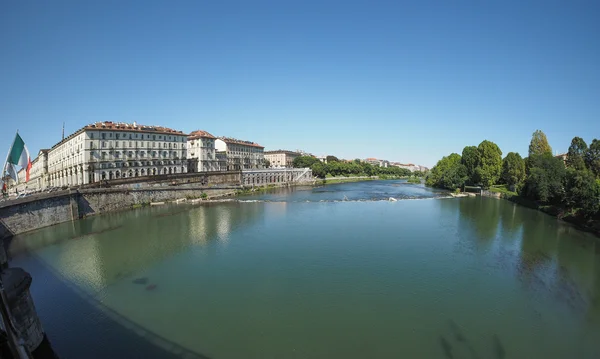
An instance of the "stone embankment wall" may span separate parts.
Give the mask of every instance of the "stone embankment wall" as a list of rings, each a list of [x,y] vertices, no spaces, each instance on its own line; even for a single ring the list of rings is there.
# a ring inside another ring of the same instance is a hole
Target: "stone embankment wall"
[[[310,183],[313,179],[311,169],[297,169],[293,170],[272,170],[248,171],[243,174],[239,171],[178,174],[116,179],[83,186],[79,188],[48,193],[42,193],[0,203],[0,239],[6,238],[36,229],[93,215],[132,208],[136,205],[142,205],[158,202],[174,201],[180,199],[200,198],[205,194],[207,199],[233,195],[245,185],[252,184],[260,186],[275,185],[302,184]]]
[[[226,172],[209,172],[195,173],[173,174],[139,177],[131,177],[98,182],[84,186],[83,188],[127,188],[132,189],[153,187],[152,188],[169,186],[188,187],[206,186],[239,185],[242,183],[242,175],[241,171],[230,171]]]
[[[220,187],[222,188],[199,187],[193,188],[189,187],[181,188],[174,187],[160,188],[144,188],[138,189],[116,188],[90,189],[74,190],[28,197],[21,199],[0,204],[0,239],[40,228],[89,216],[113,211],[129,209],[136,205],[148,204],[152,202],[172,201],[185,198],[200,198],[204,192],[210,198],[232,195],[241,187],[237,186]]]

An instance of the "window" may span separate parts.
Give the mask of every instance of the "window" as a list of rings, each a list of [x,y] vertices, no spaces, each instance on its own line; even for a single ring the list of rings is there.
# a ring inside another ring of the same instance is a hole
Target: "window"
[[[90,133],[90,139],[93,139],[94,138],[94,134],[92,133]]]
[[[119,134],[117,134],[119,133],[115,134],[116,139],[119,139]]]
[[[105,139],[106,138],[106,134],[104,133],[102,133],[101,137],[102,135],[102,139]]]
[[[115,141],[115,147],[119,147],[119,141]]]
[[[105,148],[106,147],[106,143],[104,140],[102,143],[102,147]]]
[[[129,147],[132,147],[133,146],[133,142],[131,141],[129,141]]]
[[[112,138],[112,133],[109,133],[109,137]]]

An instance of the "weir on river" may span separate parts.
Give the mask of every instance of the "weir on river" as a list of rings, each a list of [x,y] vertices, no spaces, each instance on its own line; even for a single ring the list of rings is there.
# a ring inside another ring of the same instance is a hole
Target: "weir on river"
[[[44,330],[60,358],[144,357],[259,358],[598,358],[600,351],[600,246],[596,238],[544,214],[507,201],[480,197],[449,199],[446,193],[398,180],[278,189],[218,203],[191,204],[183,203],[106,214],[62,224],[14,237],[9,246],[10,265],[25,268],[34,277],[31,290]]]

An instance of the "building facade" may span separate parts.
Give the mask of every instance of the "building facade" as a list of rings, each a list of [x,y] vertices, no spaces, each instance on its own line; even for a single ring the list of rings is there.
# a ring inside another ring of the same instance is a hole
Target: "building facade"
[[[273,151],[268,151],[264,152],[264,157],[266,161],[269,161],[271,168],[292,168],[294,159],[300,156],[300,153],[286,150],[277,150]]]
[[[32,162],[32,166],[30,172],[30,179],[28,183],[28,187],[35,190],[39,190],[48,187],[48,154],[49,150],[43,149],[39,151],[38,155]]]
[[[390,162],[386,160],[382,160],[374,158],[368,158],[363,161],[374,166],[377,166],[381,167],[386,168],[390,166]]]
[[[187,141],[187,148],[188,170],[190,172],[197,172],[220,171],[221,167],[217,158],[215,146],[216,137],[205,131],[198,130],[189,134]]]
[[[187,135],[182,132],[159,126],[149,126],[134,124],[116,123],[107,121],[87,125],[66,138],[51,148],[48,153],[48,180],[49,186],[72,186],[125,177],[134,177],[187,172],[186,148],[187,140]]]
[[[228,170],[226,171],[249,169],[260,169],[264,168],[264,147],[256,143],[248,141],[244,141],[225,137],[218,137],[215,142],[215,148],[217,152],[224,152],[226,157],[226,167],[220,170]]]

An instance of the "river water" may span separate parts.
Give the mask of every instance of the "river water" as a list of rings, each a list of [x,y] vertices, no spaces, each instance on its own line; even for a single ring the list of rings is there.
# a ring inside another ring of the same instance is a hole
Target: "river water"
[[[400,181],[372,181],[275,191],[217,203],[166,205],[98,216],[71,223],[65,223],[14,238],[8,247],[13,266],[21,266],[33,275],[32,294],[50,342],[62,358],[162,358],[183,356],[194,358],[600,358],[600,246],[598,239],[544,214],[501,200],[486,198],[447,198],[444,193]]]

